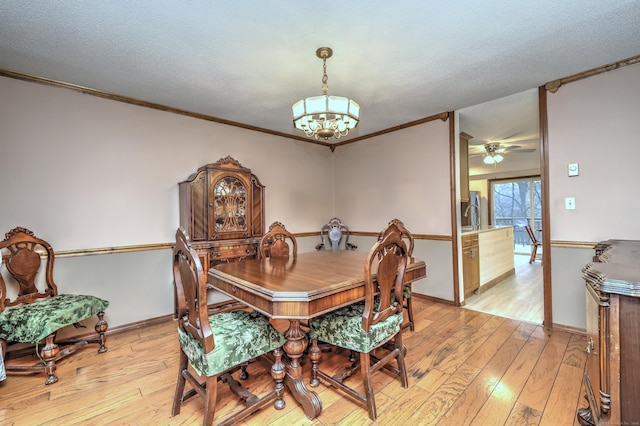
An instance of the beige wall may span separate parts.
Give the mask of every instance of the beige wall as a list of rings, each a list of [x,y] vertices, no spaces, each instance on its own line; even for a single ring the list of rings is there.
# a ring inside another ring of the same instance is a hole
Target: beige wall
[[[23,225],[50,242],[57,251],[165,243],[173,241],[178,222],[178,182],[184,180],[200,166],[230,155],[254,172],[266,187],[266,222],[280,220],[293,232],[315,231],[333,215],[332,194],[332,152],[325,147],[81,94],[70,90],[0,77],[0,233]],[[152,251],[62,258],[57,261],[54,276],[62,292],[95,294],[112,302],[106,317],[112,327],[168,314],[173,311],[173,290],[169,249]]]
[[[637,185],[640,180],[638,161],[640,157],[640,103],[640,63],[562,86],[556,94],[548,93],[549,139],[550,237],[555,246],[552,250],[553,313],[554,323],[585,328],[585,296],[581,268],[592,259],[593,250],[562,246],[561,242],[595,242],[605,239],[640,239],[640,223],[638,219],[640,208]],[[579,163],[580,174],[576,177],[567,177],[568,163]],[[565,197],[575,197],[576,210],[565,210]]]
[[[441,236],[451,236],[449,157],[449,123],[436,120],[427,123],[337,148],[335,152],[335,186],[336,214],[355,231],[381,231],[392,218],[399,218],[413,233]],[[428,265],[428,277],[413,285],[415,292],[453,301],[453,270],[451,241],[417,240],[413,255],[426,261]],[[375,241],[369,237],[359,244],[360,249],[367,249]]]
[[[89,96],[69,90],[0,77],[0,167],[1,233],[17,225],[29,227],[60,251],[172,242],[178,222],[177,182],[186,179],[197,167],[230,155],[249,168],[266,184],[266,221],[281,220],[294,232],[313,232],[335,214],[356,231],[377,232],[394,216],[402,220],[415,233],[446,237],[442,240],[419,240],[414,253],[428,262],[428,277],[415,285],[417,292],[453,301],[453,264],[452,260],[449,192],[448,123],[439,120],[337,148],[334,153],[324,147]],[[550,199],[552,241],[593,242],[608,238],[640,239],[637,214],[640,204],[635,192],[640,170],[635,163],[640,158],[637,123],[640,94],[640,64],[565,85],[555,94],[549,93]],[[93,293],[112,301],[106,318],[114,326],[172,313],[173,293],[168,249],[143,252],[66,258],[57,263],[56,278],[62,291]],[[584,285],[579,271],[592,255],[591,249],[566,248],[556,243],[552,250],[553,302],[554,323],[584,329]],[[580,162],[580,176],[572,178],[565,176],[568,162]],[[576,211],[563,210],[566,196],[576,197]],[[301,239],[302,251],[314,249],[316,237]],[[372,243],[370,236],[353,239],[363,250]]]
[[[332,155],[329,149],[321,146],[81,94],[74,91],[1,77],[0,82],[0,164],[2,213],[0,217],[0,229],[6,230],[19,225],[30,227],[41,237],[51,241],[57,251],[169,242],[173,240],[178,221],[178,182],[184,180],[200,166],[230,155],[254,172],[266,187],[266,224],[279,219],[295,232],[314,230],[332,214],[332,175]]]

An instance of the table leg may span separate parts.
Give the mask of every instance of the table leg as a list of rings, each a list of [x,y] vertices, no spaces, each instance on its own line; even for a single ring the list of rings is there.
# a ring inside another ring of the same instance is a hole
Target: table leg
[[[306,334],[300,327],[300,321],[291,319],[288,330],[283,334],[287,340],[283,348],[291,362],[287,365],[287,374],[285,378],[285,383],[294,397],[302,406],[308,419],[313,419],[320,415],[322,408],[322,404],[320,398],[315,392],[311,391],[305,386],[302,376],[302,368],[299,361],[308,345],[308,340]]]

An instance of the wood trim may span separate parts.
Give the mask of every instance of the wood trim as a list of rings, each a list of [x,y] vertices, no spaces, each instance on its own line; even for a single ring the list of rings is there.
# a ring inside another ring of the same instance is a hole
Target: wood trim
[[[515,275],[515,268],[510,269],[512,270],[507,271],[500,275],[490,280],[486,283],[482,285],[478,288],[478,293],[480,294],[490,289],[510,276]]]
[[[157,243],[155,244],[151,244],[127,246],[114,247],[90,249],[85,249],[61,251],[55,251],[55,257],[57,258],[104,254],[110,254],[131,252],[170,249],[173,247],[174,243]]]
[[[333,144],[331,145],[334,147],[342,146],[348,144],[363,140],[368,139],[385,134],[401,130],[418,125],[422,124],[439,119],[446,122],[448,118],[452,116],[450,112],[443,112],[431,116],[416,120],[396,126],[386,129],[375,132],[348,140]]]
[[[448,235],[424,234],[419,234],[411,233],[414,239],[424,240],[447,241],[451,241],[453,240],[452,236]],[[350,231],[349,235],[353,236],[379,237],[379,232],[352,231]]]
[[[588,242],[570,241],[566,241],[554,240],[549,242],[551,247],[572,248],[579,248],[594,249],[597,244],[596,242]]]
[[[459,141],[459,135],[456,135],[455,114],[453,111],[448,113],[450,117],[449,124],[449,158],[450,162],[449,166],[450,174],[450,189],[451,229],[457,232],[458,228],[458,206],[459,208],[456,182],[456,178],[458,174],[456,164],[456,142]],[[459,272],[460,266],[460,256],[458,244],[459,238],[452,238],[452,261],[454,304],[456,306],[460,306],[460,276]]]
[[[552,282],[551,268],[550,237],[550,209],[549,205],[550,201],[549,176],[549,148],[548,125],[547,93],[544,86],[539,86],[538,91],[539,125],[540,135],[540,174],[542,194],[542,245],[543,251],[542,255],[543,275],[543,302],[544,306],[543,321],[543,326],[549,335],[553,330]]]
[[[435,302],[449,305],[454,306],[456,306],[455,302],[450,300],[440,298],[432,296],[422,294],[418,293],[414,290],[412,293],[412,297],[414,297],[418,299],[421,299]]]
[[[556,93],[559,88],[563,85],[590,77],[599,74],[617,69],[637,63],[640,63],[640,55],[636,56],[619,61],[579,73],[566,77],[549,82],[545,84],[544,88],[552,93]]]
[[[585,329],[554,323],[553,325],[553,329],[559,331],[563,331],[571,333],[573,333],[585,336],[587,335],[587,333]]]
[[[149,327],[171,321],[174,321],[174,313],[168,314],[162,316],[125,324],[115,327],[110,327],[105,333],[106,336],[110,336],[121,333],[136,330],[145,329]],[[64,339],[72,342],[80,340],[85,340],[89,338],[98,336],[97,332],[91,332],[72,336]]]
[[[329,147],[333,153],[336,147],[375,137],[384,134],[404,129],[439,119],[445,121],[449,118],[449,113],[444,112],[372,133],[336,143],[330,143],[306,137],[294,135],[250,125],[217,117],[185,110],[129,97],[114,94],[82,86],[36,76],[0,68],[0,76],[46,85],[63,88],[106,99],[167,112],[222,124],[300,141]]]
[[[75,257],[92,255],[113,254],[143,251],[147,251],[168,249],[172,249],[174,242],[168,242],[166,243],[160,243],[140,245],[111,247],[104,248],[57,251],[55,253],[56,258]],[[597,243],[593,242],[567,241],[551,241],[551,247],[570,248],[580,248],[593,249]],[[454,237],[447,235],[421,234],[412,234],[414,239],[432,241],[455,241]],[[320,232],[304,232],[293,234],[296,238],[320,236]],[[350,232],[350,235],[376,237],[380,234],[376,232],[358,232]]]
[[[86,87],[40,77],[4,69],[0,69],[0,76],[3,76],[20,80],[52,86],[73,90],[81,93],[99,97],[106,99],[177,114],[208,121],[282,137],[331,147],[332,144],[304,137],[276,131],[216,117],[159,104],[119,95],[114,94]]]

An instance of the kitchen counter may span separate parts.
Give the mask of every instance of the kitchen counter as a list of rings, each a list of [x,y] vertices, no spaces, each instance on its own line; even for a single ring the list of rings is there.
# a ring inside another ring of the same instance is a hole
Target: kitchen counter
[[[461,229],[461,234],[463,235],[467,235],[477,233],[482,233],[499,229],[509,228],[513,228],[513,226],[501,226],[487,225],[483,225],[479,228],[481,229],[474,230],[469,226],[463,226]]]
[[[477,230],[473,230],[468,227],[462,227],[462,238],[467,239],[477,234],[477,240],[479,255],[479,290],[483,291],[487,289],[515,273],[514,262],[514,251],[513,226],[486,226],[486,225]]]

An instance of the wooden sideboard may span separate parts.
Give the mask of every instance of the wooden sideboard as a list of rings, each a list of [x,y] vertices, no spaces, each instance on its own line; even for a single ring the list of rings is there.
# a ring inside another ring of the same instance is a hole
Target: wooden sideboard
[[[587,264],[582,270],[586,285],[587,345],[587,366],[583,379],[587,407],[578,409],[578,419],[581,425],[625,425],[640,424],[640,241],[618,240],[608,240],[597,244],[593,263]]]
[[[213,163],[202,166],[186,180],[179,183],[180,225],[187,231],[193,247],[199,255],[204,269],[208,269],[217,263],[233,261],[249,257],[256,257],[260,240],[265,231],[264,206],[264,187],[250,169],[244,167],[236,160],[228,156]]]

